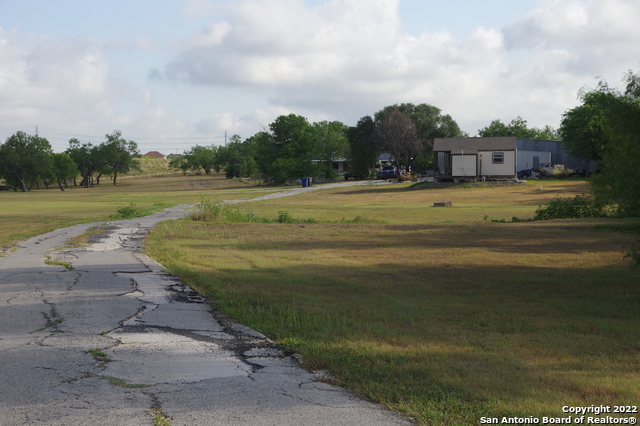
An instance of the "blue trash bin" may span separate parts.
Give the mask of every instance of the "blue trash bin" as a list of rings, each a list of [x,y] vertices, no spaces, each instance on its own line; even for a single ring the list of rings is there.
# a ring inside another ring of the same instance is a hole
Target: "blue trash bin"
[[[305,177],[304,176],[301,180],[302,183],[302,187],[308,187],[309,185],[309,178]]]

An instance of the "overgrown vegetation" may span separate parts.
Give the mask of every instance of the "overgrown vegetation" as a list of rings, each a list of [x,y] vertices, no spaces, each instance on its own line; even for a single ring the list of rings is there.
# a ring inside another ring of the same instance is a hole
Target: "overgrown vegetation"
[[[640,74],[629,70],[623,79],[626,84],[624,93],[608,85],[602,78],[595,89],[584,88],[579,92],[583,104],[564,113],[560,130],[564,146],[573,154],[588,161],[599,160],[602,173],[593,177],[592,184],[593,193],[599,202],[615,205],[619,216],[640,217],[640,179],[635,178],[640,167],[640,146],[639,142],[640,128]]]
[[[536,220],[566,219],[573,218],[601,218],[610,217],[613,212],[611,207],[598,203],[594,202],[593,198],[586,195],[577,195],[573,198],[565,198],[557,197],[549,202],[546,206],[541,206],[536,210],[534,218]]]
[[[109,220],[130,219],[142,216],[149,213],[140,209],[139,209],[135,203],[131,202],[129,205],[121,207],[117,209],[115,214],[109,215]]]
[[[194,221],[209,222],[242,223],[276,223],[299,224],[309,224],[323,222],[313,218],[295,218],[286,211],[279,211],[277,217],[272,219],[257,216],[251,212],[244,212],[235,206],[227,204],[220,200],[213,200],[205,196],[200,202],[194,211],[190,213],[189,218]],[[357,216],[351,220],[343,218],[337,221],[341,223],[379,223],[382,221],[372,220],[362,216]]]

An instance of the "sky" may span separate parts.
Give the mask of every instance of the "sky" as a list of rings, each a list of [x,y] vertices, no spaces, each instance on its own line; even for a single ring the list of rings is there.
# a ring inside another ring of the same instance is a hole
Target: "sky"
[[[617,88],[627,70],[640,71],[640,1],[634,0],[377,0],[0,0],[0,142],[20,130],[47,138],[56,153],[66,150],[70,137],[95,144],[106,141],[105,135],[119,129],[125,139],[136,141],[141,152],[181,153],[195,145],[224,144],[225,138],[238,133],[244,140],[267,127],[278,116],[292,113],[304,116],[311,122],[338,120],[350,126],[388,105],[408,102],[434,105],[453,118],[471,136],[497,118],[506,123],[520,115],[531,126],[558,126],[564,111],[579,105],[578,90],[596,86],[599,76]]]

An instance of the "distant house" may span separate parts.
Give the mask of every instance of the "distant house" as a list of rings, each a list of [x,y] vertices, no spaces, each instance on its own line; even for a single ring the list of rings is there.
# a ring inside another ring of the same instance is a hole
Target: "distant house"
[[[156,151],[151,151],[143,155],[143,157],[147,157],[159,159],[167,159],[167,156]]]
[[[339,158],[335,158],[332,162],[332,167],[334,172],[338,174],[344,174],[344,173],[349,171],[347,159],[342,157],[337,157]],[[323,162],[323,160],[313,159],[311,160],[313,164],[318,164]]]
[[[165,158],[170,159],[179,158],[183,156],[182,154],[172,153],[166,156],[168,157]]]
[[[518,171],[528,169],[536,169],[553,164],[562,164],[567,169],[583,169],[590,171],[593,165],[570,156],[564,152],[560,141],[541,140],[512,137],[476,137],[474,138],[436,138],[434,142],[434,175],[437,180],[460,179],[481,177],[507,179],[516,179]]]
[[[380,153],[378,157],[378,163],[375,168],[381,168],[382,166],[391,165],[394,160],[393,155],[389,153]]]
[[[333,171],[337,174],[342,175],[350,171],[348,159],[343,157],[338,157],[333,160],[332,165]],[[378,156],[377,162],[374,167],[375,171],[380,171],[383,166],[390,165],[393,160],[392,154],[387,153],[383,153]],[[322,160],[314,159],[312,161],[313,164],[317,164],[322,162]]]

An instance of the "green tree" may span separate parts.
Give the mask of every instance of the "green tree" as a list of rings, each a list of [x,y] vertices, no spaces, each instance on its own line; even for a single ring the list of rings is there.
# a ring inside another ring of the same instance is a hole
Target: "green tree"
[[[534,127],[530,128],[527,127],[527,121],[518,116],[508,124],[504,124],[499,120],[495,120],[490,123],[490,125],[482,129],[478,130],[478,135],[482,137],[514,137],[531,139],[552,140],[557,140],[559,137],[557,131],[548,125],[543,128],[538,128]]]
[[[348,129],[347,134],[349,145],[349,163],[350,173],[357,174],[370,175],[379,155],[378,149],[373,140],[373,134],[375,126],[373,119],[369,116],[363,116],[355,126]]]
[[[379,115],[379,119],[376,121],[373,134],[373,140],[378,147],[378,151],[386,151],[392,153],[396,162],[398,167],[402,165],[410,167],[414,157],[423,149],[423,143],[418,139],[416,127],[411,119],[397,108],[392,108]]]
[[[402,159],[404,165],[411,169],[414,165],[422,169],[425,169],[431,166],[433,161],[433,143],[435,138],[456,137],[464,137],[469,136],[461,130],[455,120],[449,115],[443,115],[441,109],[428,104],[421,104],[415,105],[411,103],[403,103],[386,107],[375,114],[375,122],[378,123],[384,115],[393,109],[396,109],[410,118],[414,125],[416,130],[417,139],[421,142],[422,148],[412,156]]]
[[[608,202],[617,204],[619,215],[636,217],[640,216],[640,178],[638,174],[640,169],[640,89],[640,75],[629,70],[625,77],[626,89],[623,94],[611,87],[602,79],[595,90],[589,91],[582,91],[582,98],[596,105],[604,115],[604,130],[606,134],[606,143],[600,151],[602,173],[595,176],[592,182],[592,187],[597,200],[601,202]]]
[[[330,179],[335,178],[335,173],[333,168],[333,164],[336,159],[346,157],[349,149],[349,143],[346,135],[349,127],[338,121],[324,121],[312,124],[316,130],[318,137],[316,149],[317,157],[321,162],[321,172],[325,178]]]
[[[212,145],[208,147],[196,145],[186,155],[188,157],[187,160],[192,162],[192,169],[196,165],[203,170],[206,174],[210,174],[215,167],[216,147]]]
[[[75,163],[82,177],[81,186],[88,188],[93,185],[93,176],[96,171],[102,169],[100,162],[99,148],[90,143],[82,143],[76,138],[69,139],[69,147],[66,151]]]
[[[559,138],[562,142],[564,147],[570,155],[588,161],[600,161],[602,158],[602,152],[607,142],[607,133],[606,129],[607,125],[604,113],[597,104],[598,95],[594,93],[586,93],[582,96],[583,104],[567,111],[563,114],[561,124],[558,130]]]
[[[41,175],[47,172],[50,166],[50,160],[51,146],[47,140],[33,135],[29,135],[22,131],[18,131],[13,135],[8,138],[4,144],[0,145],[0,172],[4,178],[8,185],[18,188],[23,192],[27,192],[27,184],[29,187],[37,182]]]
[[[61,191],[65,191],[64,186],[68,186],[67,180],[74,179],[78,173],[78,169],[76,164],[67,152],[57,153],[52,154],[52,170]]]
[[[187,159],[183,154],[182,156],[170,159],[169,164],[168,163],[169,168],[176,170],[181,170],[183,173],[183,175],[186,175],[189,170],[189,165]]]
[[[123,138],[120,130],[115,130],[110,134],[106,135],[107,141],[99,146],[98,150],[100,159],[99,163],[107,167],[109,174],[113,176],[113,184],[116,185],[117,177],[119,173],[126,173],[131,170],[139,168],[139,163],[137,159],[140,155],[136,143],[130,140],[128,141]]]
[[[273,178],[276,183],[283,183],[287,180],[296,179],[306,176],[312,176],[314,167],[312,161],[317,149],[318,139],[316,128],[309,124],[306,118],[295,114],[278,116],[269,126],[269,132],[260,132],[256,137],[257,158],[260,169],[268,177]]]
[[[225,146],[219,147],[216,157],[216,167],[224,169],[226,178],[243,177],[249,177],[258,173],[258,167],[254,158],[256,150],[255,142],[251,137],[242,143],[240,135],[233,135]]]

